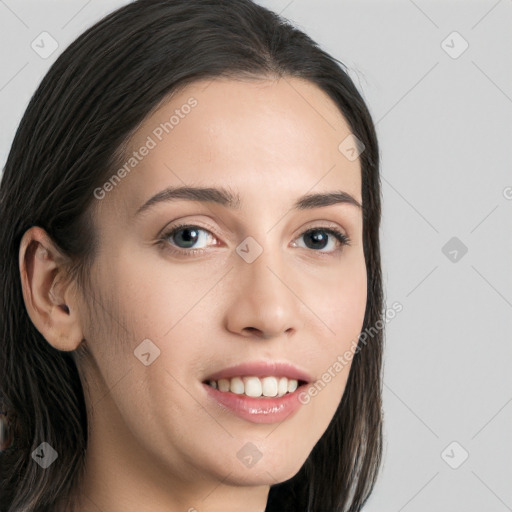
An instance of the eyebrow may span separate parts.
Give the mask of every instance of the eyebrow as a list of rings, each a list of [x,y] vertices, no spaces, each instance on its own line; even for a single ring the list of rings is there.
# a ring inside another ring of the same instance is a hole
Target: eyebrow
[[[169,187],[156,194],[150,198],[142,205],[138,209],[135,215],[138,215],[147,210],[158,203],[167,202],[178,199],[203,202],[212,202],[233,209],[240,209],[241,201],[239,196],[224,188],[181,186],[179,187]],[[308,194],[301,196],[295,203],[291,209],[302,210],[328,206],[336,204],[350,204],[362,210],[362,206],[358,200],[348,193],[340,190],[329,192]]]

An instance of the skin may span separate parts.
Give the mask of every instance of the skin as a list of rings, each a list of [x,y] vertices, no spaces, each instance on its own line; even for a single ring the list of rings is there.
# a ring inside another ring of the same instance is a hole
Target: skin
[[[198,103],[103,200],[94,200],[94,224],[99,240],[99,250],[90,273],[91,289],[84,293],[65,273],[66,259],[45,232],[36,226],[25,233],[20,248],[20,269],[26,308],[35,326],[56,349],[84,351],[79,363],[89,418],[89,442],[82,488],[77,493],[80,511],[227,512],[265,510],[270,485],[295,476],[329,424],[343,395],[350,366],[346,365],[323,389],[293,416],[277,424],[255,424],[209,404],[201,382],[215,371],[238,363],[257,360],[288,361],[318,380],[361,333],[366,303],[366,272],[362,241],[362,210],[350,204],[335,204],[308,210],[291,210],[293,204],[302,194],[343,190],[361,202],[361,174],[359,158],[351,162],[337,148],[351,130],[336,106],[323,91],[306,81],[290,77],[280,79],[243,80],[221,79],[189,85],[145,120],[130,141],[129,152],[139,149],[155,129],[193,96]],[[186,185],[227,187],[241,196],[240,211],[217,204],[180,199],[158,204],[136,217],[135,212],[147,199],[168,186]],[[181,222],[205,229],[194,247],[204,249],[204,253],[181,257],[171,249],[189,251],[178,236],[156,243],[163,230]],[[350,237],[350,245],[342,247],[331,234],[325,248],[308,248],[305,230],[335,227]],[[160,349],[160,356],[146,367],[133,353],[143,339],[149,339]],[[250,235],[264,249],[260,256],[248,264],[235,250]],[[256,445],[263,457],[249,469],[237,459],[237,453],[248,441]]]

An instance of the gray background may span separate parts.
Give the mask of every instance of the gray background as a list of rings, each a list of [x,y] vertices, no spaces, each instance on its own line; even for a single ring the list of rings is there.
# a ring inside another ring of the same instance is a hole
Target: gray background
[[[287,17],[351,69],[351,75],[368,103],[377,126],[382,153],[383,221],[381,236],[387,306],[398,300],[404,308],[387,326],[384,383],[385,441],[384,463],[379,481],[365,511],[370,512],[470,511],[501,512],[512,509],[512,383],[510,378],[512,310],[512,199],[511,147],[512,123],[512,1],[367,1],[259,0],[261,4]],[[4,165],[14,133],[32,93],[58,54],[86,28],[125,2],[92,0],[42,1],[0,0],[0,105],[2,116],[0,139],[0,167]],[[43,59],[30,45],[45,30],[60,45],[52,55]]]

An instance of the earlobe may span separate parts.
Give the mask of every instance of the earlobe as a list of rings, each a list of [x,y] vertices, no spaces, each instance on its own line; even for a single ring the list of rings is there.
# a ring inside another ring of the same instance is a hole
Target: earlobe
[[[59,350],[68,351],[75,350],[80,344],[83,338],[80,319],[77,306],[74,282],[68,279],[66,272],[66,258],[61,252],[42,228],[33,227],[26,231],[21,240],[19,252],[19,267],[24,301],[29,317],[36,328],[53,347]]]

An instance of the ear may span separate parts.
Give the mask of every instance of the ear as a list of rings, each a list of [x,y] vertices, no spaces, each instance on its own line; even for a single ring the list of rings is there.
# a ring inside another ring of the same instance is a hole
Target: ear
[[[24,302],[31,321],[37,329],[54,348],[64,351],[71,351],[76,349],[83,339],[83,334],[79,314],[75,283],[69,280],[66,270],[67,259],[57,247],[43,229],[38,227],[33,227],[25,232],[20,243],[19,256],[19,265]]]

